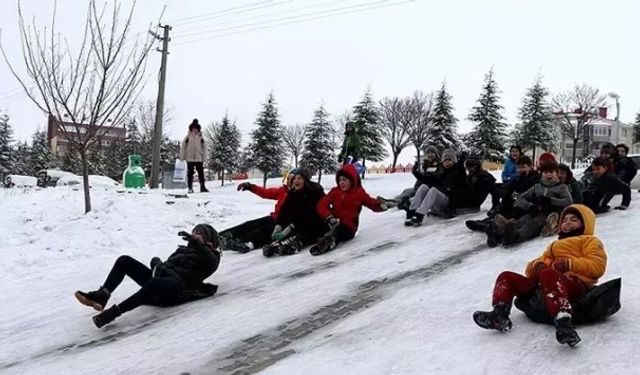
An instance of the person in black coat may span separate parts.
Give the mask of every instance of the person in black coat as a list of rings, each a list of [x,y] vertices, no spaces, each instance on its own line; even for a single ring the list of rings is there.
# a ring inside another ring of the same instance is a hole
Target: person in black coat
[[[614,168],[616,173],[621,180],[627,184],[631,184],[631,182],[636,176],[638,171],[638,167],[631,158],[628,157],[629,147],[624,144],[618,144],[616,147],[617,153],[617,157]]]
[[[587,189],[583,194],[584,204],[593,210],[596,214],[609,211],[608,203],[615,195],[622,194],[622,203],[614,209],[625,210],[629,207],[631,199],[631,191],[630,186],[621,180],[612,169],[611,161],[602,157],[598,157],[593,161],[591,166],[592,172],[595,178],[593,183]]]
[[[210,296],[217,292],[217,286],[202,282],[217,270],[220,259],[220,252],[218,248],[218,235],[214,228],[207,224],[200,224],[195,226],[191,234],[184,232],[178,234],[188,241],[187,246],[181,246],[163,262],[158,256],[152,259],[149,267],[129,256],[120,256],[116,261],[104,283],[98,290],[88,292],[76,291],[75,296],[81,304],[91,307],[102,312],[93,317],[94,324],[99,328],[111,322],[121,315],[142,305],[171,306]],[[120,303],[112,305],[109,309],[103,310],[112,294],[123,280],[126,275],[132,278],[141,288],[135,293]]]
[[[467,159],[464,164],[468,173],[466,177],[466,185],[465,189],[461,190],[458,195],[453,201],[454,208],[470,208],[478,211],[490,193],[492,197],[492,207],[496,207],[499,203],[500,199],[496,189],[496,178],[487,171],[483,169],[481,161],[477,159]]]
[[[276,221],[276,226],[272,235],[274,242],[263,247],[263,255],[269,257],[275,254],[286,255],[291,255],[301,250],[306,246],[314,243],[322,236],[328,232],[329,228],[317,212],[316,206],[325,194],[323,188],[320,184],[311,181],[307,173],[299,168],[293,177],[292,186],[283,204],[279,215]]]
[[[438,149],[434,146],[430,145],[424,150],[424,158],[421,163],[419,159],[413,164],[412,173],[416,179],[413,187],[403,190],[399,195],[393,198],[398,208],[407,211],[411,203],[410,200],[415,194],[418,188],[422,185],[432,186],[442,171],[443,167],[441,162],[440,162]]]

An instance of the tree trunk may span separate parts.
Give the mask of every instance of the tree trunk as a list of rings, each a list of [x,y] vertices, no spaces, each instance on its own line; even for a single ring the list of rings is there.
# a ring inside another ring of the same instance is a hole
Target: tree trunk
[[[536,147],[534,144],[532,151],[532,160],[536,160]]]
[[[395,153],[394,151],[393,155],[392,168],[390,172],[390,173],[394,173],[397,164],[397,160],[399,156],[399,153]]]
[[[295,163],[295,167],[297,170],[298,166],[298,156],[296,153],[294,156]]]
[[[221,186],[224,186],[224,177],[225,179],[224,175],[224,171],[222,171],[220,177],[221,175]]]
[[[322,169],[319,169],[318,174],[318,182],[320,185],[321,181],[322,173]]]
[[[92,210],[91,206],[90,189],[88,172],[87,151],[84,147],[78,152],[80,153],[82,168],[83,185],[85,206],[85,214]]]
[[[266,188],[267,178],[267,174],[268,176],[267,172],[264,172],[263,177],[263,187]]]
[[[571,168],[574,169],[575,169],[576,154],[576,150],[578,139],[573,139],[573,146],[572,155]]]
[[[365,180],[366,166],[366,160],[363,156],[363,164],[362,162],[363,167],[363,171],[361,177],[361,179]]]

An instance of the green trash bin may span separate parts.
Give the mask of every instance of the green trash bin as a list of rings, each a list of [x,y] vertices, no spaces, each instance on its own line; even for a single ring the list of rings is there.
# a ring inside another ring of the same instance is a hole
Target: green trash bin
[[[141,166],[141,161],[142,157],[139,155],[131,155],[127,158],[129,159],[129,164],[128,168],[124,171],[123,176],[123,183],[125,188],[144,188],[146,184],[146,180],[144,171]]]

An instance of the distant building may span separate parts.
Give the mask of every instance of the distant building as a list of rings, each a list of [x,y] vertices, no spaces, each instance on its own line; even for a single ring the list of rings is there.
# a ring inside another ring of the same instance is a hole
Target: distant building
[[[69,150],[69,143],[67,138],[76,136],[76,127],[73,123],[61,121],[50,115],[48,118],[47,135],[50,148],[55,155],[62,156],[66,154]],[[106,147],[115,142],[118,143],[125,141],[126,132],[125,127],[113,126],[103,126],[99,132],[100,136],[96,144],[100,147]],[[81,134],[85,132],[89,129],[91,125],[85,124],[79,125]]]
[[[614,144],[625,143],[631,148],[633,143],[633,124],[624,123],[611,119],[607,119],[607,107],[600,107],[597,118],[593,120],[590,125],[590,139],[587,150],[584,149],[584,143],[581,139],[576,146],[576,157],[595,156],[599,155],[599,150],[602,144],[609,142]],[[573,152],[573,142],[572,135],[565,134],[559,126],[557,128],[560,141],[558,145],[559,155],[562,160],[571,160]]]

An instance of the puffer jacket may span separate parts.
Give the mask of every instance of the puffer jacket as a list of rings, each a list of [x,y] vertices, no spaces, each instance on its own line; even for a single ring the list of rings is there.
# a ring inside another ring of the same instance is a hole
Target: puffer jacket
[[[424,184],[430,187],[433,187],[441,176],[443,169],[443,167],[440,161],[436,159],[432,162],[428,162],[427,160],[423,160],[422,164],[415,163],[413,168],[412,173],[416,179],[416,183],[414,187],[417,189],[420,185]]]
[[[572,198],[567,185],[561,184],[557,181],[547,184],[541,181],[525,192],[519,195],[519,196],[515,203],[515,206],[525,211],[527,211],[534,205],[538,204],[539,200],[548,197],[551,207],[543,207],[545,211],[556,211],[558,212],[573,203]]]
[[[203,281],[217,270],[220,259],[220,253],[194,241],[190,241],[187,246],[181,246],[163,262],[158,267],[157,276],[164,277],[171,277],[181,284],[181,289],[192,289],[197,288],[201,285]]]
[[[504,183],[508,182],[516,178],[518,175],[516,160],[512,159],[511,156],[507,155],[504,160],[504,165],[503,170],[501,176],[503,184]]]
[[[297,192],[294,188],[290,189],[284,201],[276,222],[283,227],[293,224],[296,232],[300,234],[304,243],[309,244],[314,242],[327,231],[327,226],[317,212],[316,208],[318,203],[325,195],[324,191],[322,186],[305,178],[305,185],[303,189]]]
[[[290,189],[285,185],[279,187],[269,188],[264,188],[257,185],[251,184],[250,189],[251,192],[264,199],[276,200],[276,204],[274,208],[274,212],[271,213],[271,217],[276,221],[280,212],[280,211]]]
[[[182,142],[180,152],[180,158],[188,162],[202,162],[204,163],[207,159],[207,148],[206,143],[204,139],[200,133],[195,133],[189,132],[185,137]]]
[[[595,225],[595,214],[586,206],[579,204],[574,204],[564,209],[560,217],[562,218],[569,207],[576,209],[581,214],[584,225],[584,231],[582,235],[573,236],[557,240],[551,243],[545,250],[542,255],[528,263],[525,273],[530,278],[535,278],[535,268],[539,263],[543,263],[547,266],[551,266],[554,261],[558,259],[569,259],[569,269],[565,274],[576,277],[588,288],[592,287],[605,272],[607,263],[607,255],[605,251],[603,243],[594,235]]]
[[[467,175],[466,180],[467,186],[465,190],[461,190],[458,197],[454,202],[454,208],[472,207],[473,208],[480,207],[490,193],[492,196],[492,203],[495,204],[499,203],[499,198],[497,195],[495,183],[496,180],[494,176],[486,170],[480,169],[473,174]]]
[[[380,202],[373,198],[362,188],[360,179],[354,166],[349,164],[342,167],[336,175],[336,185],[340,176],[346,176],[351,182],[351,188],[347,191],[343,191],[337,186],[331,189],[329,193],[320,200],[317,206],[318,213],[324,219],[333,216],[339,219],[341,223],[348,227],[355,233],[359,225],[359,216],[363,205],[375,212],[382,212]]]

